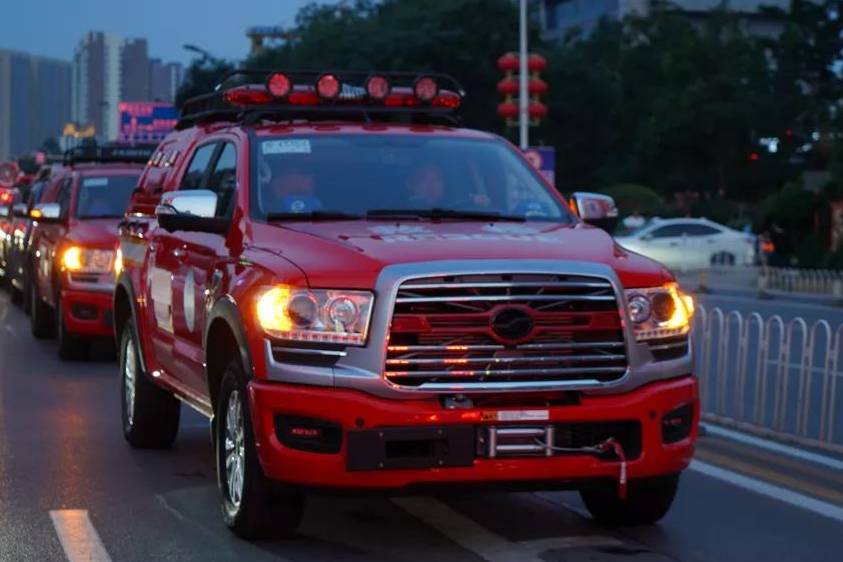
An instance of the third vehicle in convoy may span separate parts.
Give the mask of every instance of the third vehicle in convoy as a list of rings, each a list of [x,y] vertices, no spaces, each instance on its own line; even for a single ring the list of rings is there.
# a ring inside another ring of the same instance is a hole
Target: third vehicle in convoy
[[[457,127],[462,86],[444,75],[275,72],[238,71],[225,77],[214,92],[186,102],[176,131],[161,143],[144,172],[121,229],[114,300],[125,437],[136,448],[165,448],[176,439],[181,401],[211,417],[223,519],[239,535],[250,538],[294,532],[308,490],[411,492],[446,486],[578,489],[594,516],[614,524],[650,524],[665,515],[694,452],[699,408],[689,337],[693,306],[664,266],[619,247],[606,232],[585,223],[609,219],[616,212],[610,199],[578,193],[573,200],[579,217],[510,143],[494,134]]]

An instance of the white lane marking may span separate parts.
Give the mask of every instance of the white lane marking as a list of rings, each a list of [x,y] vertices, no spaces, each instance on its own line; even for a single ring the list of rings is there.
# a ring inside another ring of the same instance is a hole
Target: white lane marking
[[[763,481],[730,471],[695,459],[690,465],[690,469],[710,477],[765,496],[837,521],[843,522],[843,508]]]
[[[729,429],[707,422],[705,424],[706,430],[709,434],[774,452],[828,467],[835,470],[843,471],[843,460],[837,459],[765,439]]]
[[[432,498],[422,497],[393,498],[393,502],[410,514],[435,529],[454,542],[489,562],[542,562],[541,553],[550,550],[604,546],[618,546],[623,544],[620,540],[610,537],[596,535],[588,536],[553,537],[517,542],[512,542],[491,532],[475,521],[455,511],[441,502]]]
[[[108,554],[89,518],[87,510],[50,510],[50,516],[66,556],[69,562],[112,562]]]
[[[622,546],[624,543],[620,540],[611,537],[596,535],[588,536],[553,537],[524,541],[516,543],[536,555],[552,550],[570,549],[577,548],[588,548]]]
[[[506,540],[489,531],[474,521],[456,512],[437,500],[425,497],[413,497],[409,498],[393,498],[393,502],[412,515],[432,527],[457,544],[490,562],[541,562],[541,559],[524,547]]]

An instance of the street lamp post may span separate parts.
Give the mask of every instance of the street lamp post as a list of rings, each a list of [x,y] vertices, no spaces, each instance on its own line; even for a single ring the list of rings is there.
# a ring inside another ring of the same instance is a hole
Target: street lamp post
[[[181,47],[184,49],[201,55],[203,61],[208,60],[213,60],[215,57],[205,49],[204,49],[193,44],[185,44]]]
[[[529,120],[528,79],[528,56],[527,33],[527,0],[520,0],[519,33],[519,106],[519,145],[522,150],[526,150],[529,145]]]

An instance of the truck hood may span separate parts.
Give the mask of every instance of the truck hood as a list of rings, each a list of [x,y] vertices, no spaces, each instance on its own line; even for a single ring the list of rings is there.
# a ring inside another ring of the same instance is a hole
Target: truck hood
[[[120,219],[114,218],[106,219],[94,219],[76,220],[70,225],[68,237],[68,241],[74,243],[84,246],[96,248],[113,248],[116,244],[118,237],[118,224]]]
[[[604,231],[583,224],[563,225],[555,223],[498,223],[441,221],[384,222],[378,221],[339,221],[335,222],[301,222],[269,225],[253,224],[253,246],[281,255],[301,268],[312,287],[373,288],[382,269],[388,265],[415,262],[450,260],[484,260],[551,259],[596,262],[612,266],[625,287],[653,286],[673,280],[672,274],[660,264],[642,256],[624,250]]]

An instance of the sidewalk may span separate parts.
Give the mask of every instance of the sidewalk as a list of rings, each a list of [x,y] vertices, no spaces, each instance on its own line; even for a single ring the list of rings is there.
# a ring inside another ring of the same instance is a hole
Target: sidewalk
[[[828,294],[796,292],[771,289],[758,289],[759,268],[735,267],[684,272],[674,272],[681,286],[689,292],[700,294],[715,294],[763,300],[779,300],[829,306],[843,306],[843,298]]]

